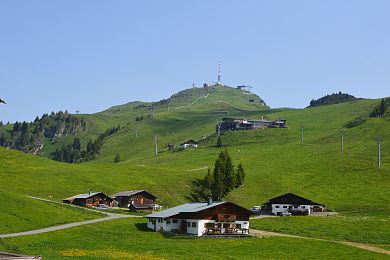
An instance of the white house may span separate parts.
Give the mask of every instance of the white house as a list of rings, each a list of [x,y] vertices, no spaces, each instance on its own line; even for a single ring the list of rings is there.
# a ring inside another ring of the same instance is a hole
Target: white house
[[[313,212],[321,212],[325,210],[325,205],[317,203],[292,193],[288,193],[271,199],[266,203],[264,205],[264,210],[273,214],[277,215],[281,215],[288,212],[294,215],[309,215]]]
[[[249,234],[249,217],[251,213],[249,210],[231,202],[214,202],[210,200],[208,202],[194,203],[188,203],[144,216],[148,219],[147,227],[151,230],[186,234],[198,236],[207,235],[245,235]]]
[[[189,140],[185,142],[180,145],[181,147],[185,149],[185,148],[192,147],[196,147],[194,148],[198,147],[199,143],[193,140]]]

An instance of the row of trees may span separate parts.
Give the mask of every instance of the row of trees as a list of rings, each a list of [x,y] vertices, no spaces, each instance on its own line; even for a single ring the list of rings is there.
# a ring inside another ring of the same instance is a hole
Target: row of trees
[[[329,94],[322,97],[316,100],[311,100],[309,107],[314,107],[326,105],[341,103],[348,102],[357,99],[357,98],[353,96],[346,93],[342,93],[341,91],[338,93],[334,93],[330,95]]]
[[[76,137],[72,144],[63,145],[62,147],[51,154],[53,160],[64,162],[72,163],[76,162],[89,161],[95,159],[96,154],[98,154],[103,144],[104,139],[109,136],[115,133],[121,129],[120,124],[116,127],[110,128],[103,133],[99,134],[98,138],[94,141],[90,139],[87,144],[86,149],[82,150],[81,147],[80,139]]]
[[[192,200],[197,201],[203,201],[210,197],[214,200],[220,200],[227,196],[231,191],[243,185],[245,178],[245,172],[243,167],[241,163],[235,168],[233,164],[230,156],[226,150],[220,152],[217,159],[216,159],[213,171],[209,169],[206,175],[203,179],[198,179],[193,182],[193,186],[192,191],[190,196]]]
[[[385,98],[387,99],[382,99],[379,105],[373,109],[369,116],[372,117],[383,117],[386,113],[387,108],[390,106],[390,98]]]

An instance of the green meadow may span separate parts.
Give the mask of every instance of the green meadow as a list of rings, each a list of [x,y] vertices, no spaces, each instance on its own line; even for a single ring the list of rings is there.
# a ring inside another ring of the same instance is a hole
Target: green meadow
[[[270,109],[260,104],[249,103],[248,99],[257,98],[234,89],[219,88],[210,90],[192,89],[175,95],[168,104],[153,107],[154,118],[135,121],[135,117],[152,113],[151,107],[134,107],[146,103],[136,102],[110,108],[97,114],[81,115],[92,121],[89,131],[78,134],[83,144],[108,128],[120,124],[124,128],[106,139],[96,160],[77,164],[59,163],[45,157],[60,144],[73,141],[73,136],[65,137],[55,145],[48,144],[42,157],[11,150],[0,148],[0,194],[6,198],[2,203],[0,214],[0,233],[23,231],[63,223],[99,217],[97,214],[34,200],[26,196],[34,196],[59,201],[66,197],[92,190],[101,191],[109,195],[122,190],[145,189],[158,196],[160,204],[166,207],[174,206],[188,201],[192,181],[203,177],[222,149],[227,149],[235,165],[242,162],[247,176],[243,186],[233,191],[226,199],[248,207],[260,205],[269,199],[287,192],[292,192],[323,204],[330,210],[341,213],[331,217],[300,217],[263,219],[250,222],[253,228],[312,237],[377,244],[385,248],[389,246],[390,224],[390,118],[368,118],[368,114],[381,101],[363,99],[347,103],[304,109]],[[215,258],[236,258],[243,254],[248,258],[301,258],[306,255],[315,258],[331,258],[332,252],[343,258],[381,258],[383,255],[328,242],[281,238],[226,240],[182,239],[169,238],[143,229],[144,221],[127,219],[107,222],[40,235],[0,240],[0,250],[43,255],[53,259],[79,253],[88,258],[107,257],[105,247],[125,258],[137,256],[169,258],[184,258],[185,253],[194,252],[194,257],[202,259],[211,254]],[[222,135],[223,148],[216,148],[215,124],[224,117],[255,118],[259,119],[263,116],[271,120],[282,118],[287,120],[288,128],[232,132]],[[169,151],[166,147],[168,143],[177,145],[189,139],[202,140],[199,148],[180,151]],[[382,136],[382,168],[377,168],[377,144],[375,139]],[[340,129],[344,129],[345,137],[344,152],[340,148]],[[157,135],[158,155],[154,155],[154,139]],[[113,162],[117,152],[122,160],[118,163]],[[304,127],[304,140],[301,142],[301,131]],[[357,126],[348,128],[355,121]]]
[[[212,239],[177,237],[168,237],[156,232],[148,231],[144,220],[125,219],[112,221],[44,234],[10,239],[0,241],[0,250],[26,252],[32,255],[41,255],[46,259],[60,259],[64,258],[85,259],[205,259],[211,258],[216,259],[297,259],[308,258],[328,259],[332,258],[345,259],[385,259],[384,255],[330,242],[315,241],[302,239],[286,238],[253,238],[231,239]]]

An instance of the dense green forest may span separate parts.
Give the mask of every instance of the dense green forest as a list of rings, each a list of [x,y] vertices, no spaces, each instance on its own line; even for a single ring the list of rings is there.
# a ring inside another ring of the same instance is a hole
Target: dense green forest
[[[41,152],[44,145],[44,139],[49,138],[52,143],[55,143],[57,138],[69,135],[74,135],[87,129],[87,122],[84,118],[72,115],[66,111],[64,112],[60,111],[56,113],[45,114],[40,118],[37,116],[33,122],[15,122],[12,128],[8,127],[11,125],[0,126],[0,146],[18,150],[30,153],[38,154]]]
[[[357,98],[353,96],[346,93],[342,93],[341,90],[339,93],[335,93],[328,95],[326,95],[316,100],[311,100],[310,105],[307,107],[316,107],[326,105],[342,103],[347,102],[354,100],[358,99]]]

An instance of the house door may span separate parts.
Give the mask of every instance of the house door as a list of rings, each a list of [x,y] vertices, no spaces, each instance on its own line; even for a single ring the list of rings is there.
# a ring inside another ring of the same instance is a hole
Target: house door
[[[292,206],[289,206],[288,209],[289,212],[293,211],[292,210]]]
[[[184,233],[187,233],[187,221],[186,220],[182,220],[181,222],[181,226],[180,231]]]

